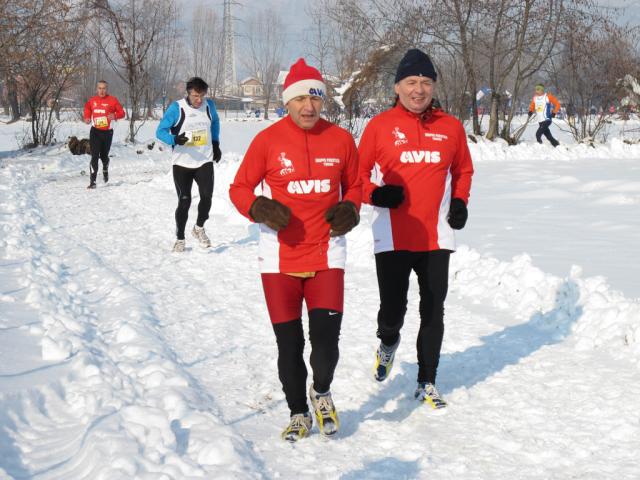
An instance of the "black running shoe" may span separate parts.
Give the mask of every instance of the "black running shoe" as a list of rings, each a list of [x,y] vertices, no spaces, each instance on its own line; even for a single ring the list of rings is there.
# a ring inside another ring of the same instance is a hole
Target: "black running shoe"
[[[107,183],[109,179],[109,177],[108,170],[103,170],[103,177],[104,183]]]

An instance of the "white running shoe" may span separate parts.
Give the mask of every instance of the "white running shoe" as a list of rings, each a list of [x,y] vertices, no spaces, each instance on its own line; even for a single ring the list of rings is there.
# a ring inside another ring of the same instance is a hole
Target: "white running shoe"
[[[325,436],[331,436],[337,433],[339,426],[338,416],[330,392],[320,394],[314,390],[312,385],[310,388],[309,394],[312,405],[321,434]]]
[[[198,240],[201,247],[203,248],[207,248],[211,247],[211,243],[209,238],[205,232],[204,227],[200,227],[195,224],[192,231],[192,235]]]
[[[185,249],[186,243],[184,239],[177,239],[173,247],[172,251],[175,252],[181,253],[185,251]]]

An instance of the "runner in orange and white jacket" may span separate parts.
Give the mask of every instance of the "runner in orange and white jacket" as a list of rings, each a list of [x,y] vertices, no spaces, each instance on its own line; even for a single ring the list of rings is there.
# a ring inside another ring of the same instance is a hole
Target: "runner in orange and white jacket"
[[[543,134],[555,148],[560,144],[552,135],[549,128],[552,123],[552,119],[555,117],[560,108],[560,104],[556,97],[550,93],[545,91],[543,84],[537,84],[535,88],[535,93],[529,107],[529,117],[535,115],[540,127],[536,132],[536,139],[538,143],[542,143]]]
[[[346,242],[344,235],[357,225],[362,191],[358,173],[357,150],[352,136],[346,131],[319,117],[327,90],[320,73],[301,59],[292,66],[284,84],[283,101],[290,114],[259,133],[249,147],[229,191],[230,197],[239,212],[260,225],[259,260],[265,298],[278,346],[278,371],[291,415],[289,424],[281,435],[285,440],[296,441],[310,434],[312,421],[306,398],[306,370],[303,352],[305,343],[301,317],[303,300],[307,306],[309,321],[309,337],[312,349],[310,359],[314,375],[309,395],[322,435],[333,435],[338,431],[339,423],[330,388],[338,358],[338,343],[343,307]],[[255,195],[254,190],[260,184],[263,195]]]

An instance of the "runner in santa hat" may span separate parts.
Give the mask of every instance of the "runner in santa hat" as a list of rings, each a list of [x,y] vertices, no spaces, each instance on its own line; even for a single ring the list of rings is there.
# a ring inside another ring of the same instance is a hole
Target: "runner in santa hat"
[[[319,117],[327,90],[320,72],[299,59],[291,68],[284,82],[283,102],[288,111],[287,116],[258,134],[251,143],[230,188],[230,197],[239,212],[260,225],[259,261],[265,297],[278,348],[278,372],[290,411],[290,420],[281,437],[289,441],[295,441],[308,435],[313,427],[306,396],[307,370],[303,356],[304,335],[301,317],[303,299],[307,306],[311,349],[310,364],[314,375],[309,395],[321,434],[332,436],[338,431],[339,423],[330,388],[339,355],[338,342],[343,310],[344,270],[346,255],[346,233],[358,224],[361,193],[361,185],[358,174],[357,151],[352,136],[346,131]],[[254,189],[261,184],[262,195],[255,196]]]

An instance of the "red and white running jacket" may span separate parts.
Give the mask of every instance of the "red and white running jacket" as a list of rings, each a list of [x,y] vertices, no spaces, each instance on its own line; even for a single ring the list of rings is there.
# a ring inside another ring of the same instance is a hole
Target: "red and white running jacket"
[[[363,201],[371,204],[371,195],[374,189],[385,184],[404,186],[405,201],[396,209],[374,207],[373,233],[375,253],[394,250],[425,251],[441,249],[455,250],[455,238],[453,229],[448,224],[447,219],[451,198],[459,198],[468,203],[473,167],[463,126],[457,119],[437,109],[425,120],[399,105],[378,115],[369,122],[359,144],[360,173],[363,184]]]
[[[123,108],[115,96],[108,95],[101,97],[97,95],[90,98],[85,104],[83,117],[85,121],[90,119],[92,125],[99,130],[112,130],[111,121],[108,117],[109,114],[113,114],[116,120],[121,119],[125,117],[125,113]]]
[[[362,191],[358,171],[358,158],[356,146],[349,132],[322,119],[310,130],[301,129],[288,116],[258,134],[249,146],[228,193],[237,210],[251,220],[249,210],[256,197],[254,190],[261,183],[263,195],[287,205],[291,210],[291,218],[287,227],[277,232],[260,223],[259,263],[261,273],[289,273],[319,271],[331,268],[344,268],[346,257],[346,240],[344,236],[329,238],[330,226],[324,218],[326,210],[342,200],[351,200],[359,210]]]

